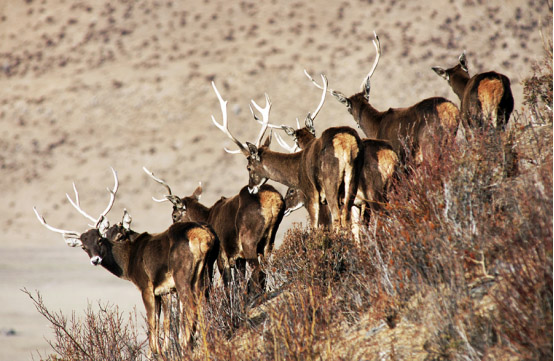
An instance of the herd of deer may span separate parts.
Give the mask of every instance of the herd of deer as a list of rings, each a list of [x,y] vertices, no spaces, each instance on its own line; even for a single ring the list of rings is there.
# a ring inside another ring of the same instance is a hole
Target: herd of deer
[[[164,335],[169,335],[169,297],[172,292],[177,292],[184,321],[178,338],[182,345],[189,345],[194,332],[196,314],[203,298],[207,297],[216,260],[226,290],[231,280],[232,267],[244,274],[247,262],[253,270],[248,286],[249,291],[263,292],[266,278],[261,265],[271,255],[277,230],[284,215],[302,206],[307,208],[311,226],[341,229],[358,224],[366,212],[380,207],[386,200],[386,193],[399,166],[409,159],[421,164],[436,141],[436,130],[446,139],[456,134],[460,119],[466,131],[487,124],[500,131],[505,128],[514,106],[508,78],[495,72],[487,72],[470,77],[464,52],[457,65],[449,69],[433,67],[434,72],[446,79],[461,101],[460,109],[449,100],[439,97],[428,98],[410,107],[390,109],[381,113],[369,103],[370,79],[377,66],[381,53],[379,39],[375,33],[376,58],[371,70],[363,80],[361,91],[349,97],[328,88],[327,79],[322,75],[322,85],[306,74],[315,86],[323,90],[321,102],[312,114],[308,113],[304,127],[294,128],[269,124],[270,100],[266,94],[266,105],[262,108],[252,100],[252,105],[262,115],[260,120],[251,108],[253,116],[262,126],[255,143],[243,143],[235,138],[228,129],[226,102],[212,83],[221,106],[222,122],[213,121],[238,147],[237,151],[226,151],[245,154],[250,182],[231,198],[223,197],[209,208],[200,203],[201,185],[188,197],[181,198],[173,194],[168,184],[145,168],[146,174],[166,188],[168,195],[158,201],[169,201],[173,204],[172,225],[162,233],[135,232],[131,227],[131,218],[125,209],[121,223],[110,226],[107,215],[114,203],[118,185],[117,173],[112,169],[115,183],[108,206],[96,219],[80,208],[78,193],[74,183],[75,199],[66,194],[72,206],[92,223],[92,228],[82,233],[54,228],[33,208],[41,224],[50,230],[62,234],[69,247],[81,246],[89,256],[92,265],[101,265],[116,276],[133,282],[141,292],[147,315],[150,350],[156,354],[168,347],[169,339],[165,337],[162,348],[158,343],[160,312],[164,311]],[[335,127],[324,130],[317,138],[313,123],[323,104],[327,91],[344,105],[368,139],[361,139],[357,131],[349,127]],[[272,133],[261,143],[267,128],[281,129],[294,138],[294,146],[290,146],[276,133],[277,140],[288,152],[277,152],[270,149]],[[270,179],[288,186],[285,198],[274,188],[265,182]],[[355,223],[350,217],[357,214]]]

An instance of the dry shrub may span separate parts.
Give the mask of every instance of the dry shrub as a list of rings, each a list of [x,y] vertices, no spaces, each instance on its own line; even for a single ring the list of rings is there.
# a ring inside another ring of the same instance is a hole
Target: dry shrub
[[[446,293],[448,297],[438,297],[432,311],[443,316],[444,324],[427,325],[436,330],[435,335],[428,343],[429,359],[479,358],[493,348],[517,349],[520,355],[535,357],[551,356],[552,338],[552,137],[527,144],[543,155],[532,168],[514,176],[512,160],[506,158],[506,149],[511,147],[511,134],[499,133],[490,128],[472,131],[469,142],[461,141],[442,147],[443,151],[434,158],[426,159],[422,165],[407,167],[411,170],[400,175],[390,196],[390,202],[386,212],[376,217],[370,226],[388,269],[378,269],[378,274],[386,271],[396,293],[395,302],[400,309],[411,296],[424,292],[428,286]],[[479,305],[489,292],[494,295],[494,312],[482,313]]]
[[[147,341],[141,341],[138,330],[136,313],[132,313],[126,320],[116,305],[104,304],[98,304],[98,312],[94,311],[90,305],[85,312],[85,317],[81,320],[73,313],[69,319],[60,312],[51,312],[45,305],[41,296],[38,292],[34,295],[26,289],[22,291],[29,296],[39,313],[49,321],[55,336],[55,341],[49,341],[51,347],[58,354],[49,356],[44,360],[89,360],[93,361],[100,360],[146,360],[145,351]]]

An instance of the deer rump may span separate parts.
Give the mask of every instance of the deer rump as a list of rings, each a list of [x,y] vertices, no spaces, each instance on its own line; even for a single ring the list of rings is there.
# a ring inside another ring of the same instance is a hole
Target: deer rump
[[[464,91],[461,101],[461,110],[470,127],[483,127],[485,121],[492,120],[492,127],[499,129],[504,129],[507,124],[514,107],[514,102],[509,79],[503,75],[492,71],[478,74],[470,79]]]
[[[349,127],[333,127],[324,131],[320,138],[314,139],[303,152],[301,161],[305,166],[301,169],[300,184],[310,184],[313,191],[317,192],[314,199],[318,199],[320,204],[328,204],[333,222],[346,225],[349,220],[349,210],[354,201],[359,179],[359,173],[363,163],[363,148],[359,137],[356,131]],[[301,189],[305,193],[310,194],[309,189]]]

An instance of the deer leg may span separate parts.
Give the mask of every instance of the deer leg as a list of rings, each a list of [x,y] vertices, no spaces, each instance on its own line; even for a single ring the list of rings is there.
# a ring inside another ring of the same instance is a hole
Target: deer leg
[[[329,209],[331,215],[332,227],[335,230],[340,228],[341,224],[341,213],[338,198],[338,194],[331,194],[327,199],[327,205]]]
[[[248,263],[252,268],[252,274],[250,279],[247,284],[247,291],[249,295],[260,293],[265,290],[265,274],[261,269],[259,261],[258,262],[257,245],[252,242],[244,245],[245,257]]]
[[[360,231],[361,219],[362,219],[361,215],[363,214],[358,207],[354,206],[353,205],[351,209],[352,217],[352,223],[351,227],[354,238],[359,245],[360,243]]]
[[[158,340],[156,313],[156,307],[157,309],[156,300],[153,291],[152,286],[147,289],[142,291],[142,297],[143,301],[146,311],[148,326],[150,354],[159,354]]]
[[[198,289],[197,285],[194,283],[199,281],[196,275],[195,261],[189,252],[188,257],[180,257],[181,259],[172,265],[175,285],[179,298],[181,309],[181,326],[184,330],[179,336],[179,342],[183,349],[187,347],[192,338],[192,330],[194,325],[195,315],[194,295],[192,291]]]
[[[169,348],[170,336],[170,320],[171,298],[171,294],[161,295],[161,304],[163,312],[164,320],[163,319],[164,336],[162,348],[162,352],[164,353],[168,352]],[[158,314],[158,319],[160,317]]]
[[[310,218],[311,224],[313,228],[318,228],[319,226],[319,220],[320,204],[320,200],[319,193],[316,191],[309,194],[307,196],[307,202],[306,207]]]

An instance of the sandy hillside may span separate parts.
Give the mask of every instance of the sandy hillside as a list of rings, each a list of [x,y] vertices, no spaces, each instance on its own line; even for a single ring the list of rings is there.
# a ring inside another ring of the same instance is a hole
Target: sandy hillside
[[[330,87],[348,94],[355,93],[374,60],[373,29],[380,35],[383,52],[378,69],[373,76],[371,99],[376,108],[404,107],[430,96],[444,96],[457,101],[445,82],[430,69],[433,65],[452,66],[465,48],[472,73],[494,69],[510,77],[518,110],[522,101],[521,80],[530,74],[531,63],[543,57],[540,23],[548,37],[552,34],[551,6],[548,1],[494,0],[416,1],[222,1],[146,1],[0,0],[0,199],[0,306],[0,360],[29,360],[36,349],[45,354],[50,350],[44,338],[51,339],[50,328],[20,289],[39,290],[50,308],[81,314],[88,302],[110,301],[129,311],[134,305],[143,313],[139,294],[131,283],[119,280],[101,268],[91,267],[85,252],[65,246],[61,237],[40,226],[31,209],[35,204],[52,226],[83,232],[88,224],[66,201],[65,192],[72,192],[72,180],[77,183],[83,208],[97,216],[109,201],[106,187],[112,186],[111,165],[119,172],[120,188],[110,218],[113,223],[119,221],[124,207],[132,213],[134,230],[158,232],[170,225],[170,205],[153,203],[151,196],[161,196],[163,190],[141,171],[143,164],[170,183],[177,194],[190,195],[200,180],[204,186],[203,202],[209,206],[220,197],[235,195],[247,180],[244,157],[225,154],[221,147],[233,145],[211,124],[210,114],[221,120],[219,105],[209,83],[214,80],[228,103],[230,127],[239,139],[253,141],[258,131],[247,108],[250,98],[262,103],[264,91],[272,97],[272,122],[293,125],[296,117],[302,118],[316,107],[320,94],[302,74],[304,67],[315,75],[323,72],[329,77]],[[316,123],[318,130],[336,124],[355,126],[345,109],[330,97]],[[278,240],[293,221],[305,221],[304,210],[282,224]]]

